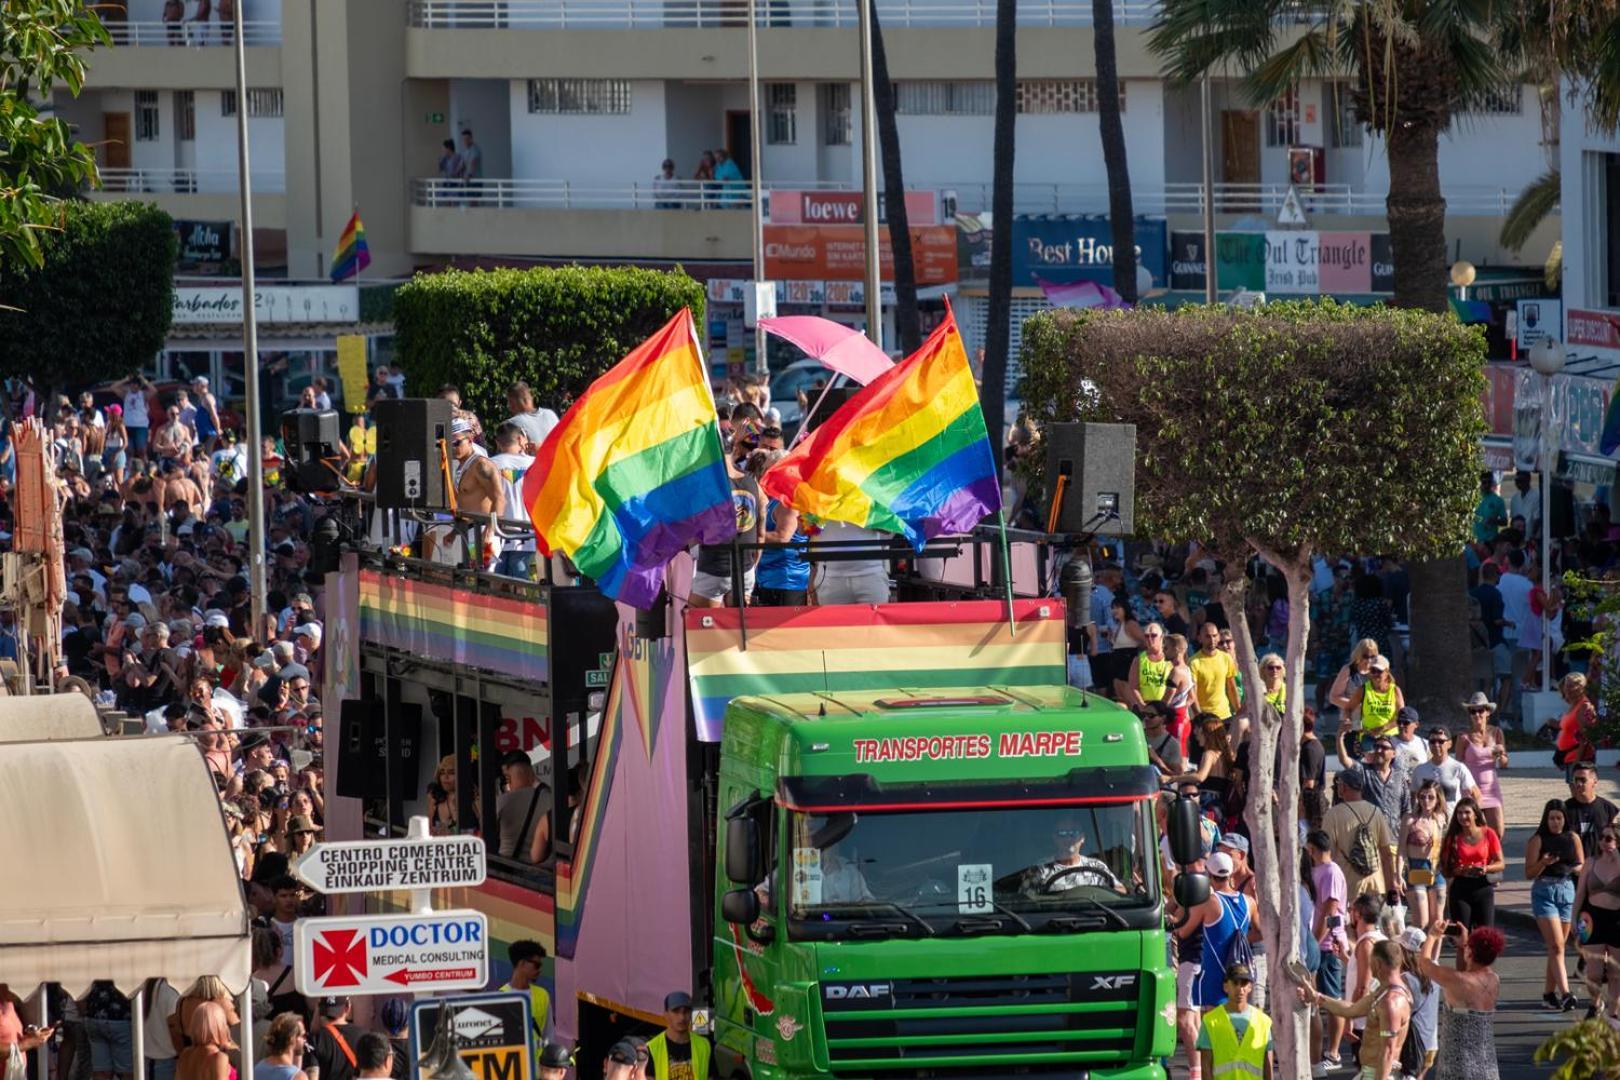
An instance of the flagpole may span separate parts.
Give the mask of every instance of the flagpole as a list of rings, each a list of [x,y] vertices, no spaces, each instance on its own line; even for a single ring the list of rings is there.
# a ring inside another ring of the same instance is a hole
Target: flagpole
[[[1013,583],[1009,545],[1004,514],[1004,510],[998,508],[997,515],[1006,596],[1008,611],[1010,637],[1016,637],[1016,620],[1014,608]]]
[[[262,633],[267,605],[265,503],[266,495],[263,472],[262,423],[260,412],[260,369],[257,344],[255,265],[248,129],[248,101],[243,24],[243,3],[233,4],[239,180],[242,225],[240,249],[242,268],[245,406],[248,449],[247,478],[249,521],[249,558],[252,636]]]

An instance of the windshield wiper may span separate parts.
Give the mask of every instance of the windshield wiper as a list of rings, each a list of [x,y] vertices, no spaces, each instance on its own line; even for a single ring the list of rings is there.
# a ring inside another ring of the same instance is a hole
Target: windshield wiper
[[[872,907],[886,909],[897,913],[910,920],[921,928],[926,936],[936,936],[937,932],[933,926],[928,921],[911,909],[891,901],[870,900],[860,902],[851,906],[862,907]],[[852,924],[851,931],[856,926],[861,925],[857,922]]]
[[[995,909],[1011,918],[1026,933],[1033,932],[1033,927],[1029,922],[1010,907],[992,899],[989,901]]]
[[[1046,932],[1069,932],[1093,929],[1106,924],[1106,920],[1098,920],[1094,918],[1083,918],[1076,916],[1059,916],[1050,917],[1043,925],[1041,929]]]
[[[1113,922],[1121,929],[1130,929],[1130,922],[1116,910],[1092,897],[1078,896],[1074,898],[1093,907],[1099,912],[1103,914],[1106,919]]]

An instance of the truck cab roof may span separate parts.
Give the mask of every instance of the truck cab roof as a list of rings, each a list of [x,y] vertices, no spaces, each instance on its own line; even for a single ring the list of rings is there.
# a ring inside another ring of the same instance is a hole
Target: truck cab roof
[[[1157,775],[1148,763],[1142,725],[1133,713],[1114,702],[1064,686],[1036,687],[971,686],[922,689],[890,688],[851,692],[789,694],[735,698],[727,712],[725,737],[732,760],[752,760],[761,770],[760,781],[774,782],[780,802],[796,806],[896,805],[911,800],[959,799],[969,788],[985,799],[1021,800],[1143,797],[1157,789]]]

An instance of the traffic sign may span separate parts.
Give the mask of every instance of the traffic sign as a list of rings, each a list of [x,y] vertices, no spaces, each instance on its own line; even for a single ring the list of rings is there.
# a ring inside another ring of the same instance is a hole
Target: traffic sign
[[[486,878],[485,843],[480,836],[449,836],[412,839],[318,843],[295,863],[294,873],[315,891],[328,894],[480,885]]]
[[[432,1044],[435,1037],[441,1007],[448,1006],[455,1010],[454,1027],[460,1039],[460,1055],[477,1080],[531,1080],[536,1056],[529,996],[525,991],[418,1000],[412,1007],[411,1048],[413,1066]]]
[[[488,934],[485,914],[474,910],[454,910],[416,914],[298,919],[293,929],[297,991],[308,996],[390,994],[404,990],[437,991],[484,988],[488,980]]]

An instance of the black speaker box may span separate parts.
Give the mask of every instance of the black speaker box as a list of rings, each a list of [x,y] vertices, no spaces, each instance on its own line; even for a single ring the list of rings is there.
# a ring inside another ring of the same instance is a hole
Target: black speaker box
[[[424,508],[436,509],[448,506],[441,466],[440,443],[449,437],[451,414],[450,403],[442,398],[424,399],[378,399],[373,404],[373,418],[377,432],[376,499],[378,507],[390,509]]]
[[[378,746],[385,745],[383,709],[375,698],[366,697],[359,699],[346,699],[341,702],[337,745],[338,763],[336,792],[340,797],[361,799],[382,797],[384,793],[384,775],[382,763],[377,754]]]
[[[864,387],[854,385],[847,385],[830,388],[818,407],[814,395],[811,399],[812,410],[806,429],[807,434],[813,431],[829,418]]]
[[[281,426],[283,441],[287,448],[290,460],[296,463],[307,463],[337,457],[341,436],[339,414],[334,410],[294,409],[283,414]]]
[[[1555,481],[1550,492],[1550,534],[1555,540],[1568,538],[1576,535],[1575,501],[1573,484],[1565,481]],[[1535,540],[1539,543],[1539,537]]]
[[[1055,423],[1046,428],[1047,463],[1046,484],[1049,497],[1056,497],[1059,476],[1068,476],[1057,521],[1057,532],[1075,534],[1086,533],[1102,536],[1128,536],[1133,532],[1136,430],[1133,424]]]

